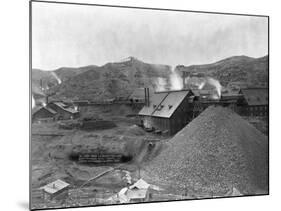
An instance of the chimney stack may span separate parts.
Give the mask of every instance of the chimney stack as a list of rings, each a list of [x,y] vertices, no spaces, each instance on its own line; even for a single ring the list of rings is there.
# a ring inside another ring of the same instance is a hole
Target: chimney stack
[[[150,102],[150,95],[149,97],[150,93],[149,92],[149,88],[147,88],[147,105],[149,108]]]
[[[149,106],[149,88],[145,87],[144,89],[145,95],[145,106]]]

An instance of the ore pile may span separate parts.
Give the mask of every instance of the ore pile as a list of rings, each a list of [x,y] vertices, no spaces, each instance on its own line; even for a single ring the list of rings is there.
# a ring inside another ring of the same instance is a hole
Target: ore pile
[[[241,117],[227,108],[211,106],[173,137],[169,142],[169,146],[158,155],[146,168],[146,176],[155,182],[166,186],[177,194],[185,195],[195,198],[206,197],[227,196],[232,195],[232,189],[238,190],[242,195],[263,194],[268,194],[268,138],[256,129]]]

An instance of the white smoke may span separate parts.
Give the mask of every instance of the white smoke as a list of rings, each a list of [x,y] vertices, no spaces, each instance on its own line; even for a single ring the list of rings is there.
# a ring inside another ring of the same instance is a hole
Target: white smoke
[[[156,77],[155,84],[156,86],[155,91],[159,92],[167,90],[166,89],[167,82],[165,78],[159,77],[157,79]]]
[[[61,80],[55,72],[51,72],[52,76],[57,80],[58,84],[61,84],[62,81]]]
[[[209,84],[214,86],[216,89],[218,98],[222,97],[221,96],[221,93],[222,87],[219,81],[213,78],[208,77],[207,79],[207,83],[209,83]]]
[[[173,90],[179,90],[183,89],[183,80],[178,71],[177,72],[175,68],[171,68],[171,73],[169,79],[170,79],[171,87],[170,89]]]

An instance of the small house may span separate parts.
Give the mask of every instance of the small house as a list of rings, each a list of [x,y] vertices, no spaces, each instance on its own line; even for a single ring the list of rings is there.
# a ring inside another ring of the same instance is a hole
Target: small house
[[[52,109],[58,113],[57,118],[61,120],[64,119],[75,119],[79,117],[79,111],[66,104],[62,102],[52,102],[47,105],[47,106]]]
[[[118,199],[120,203],[130,203],[128,202],[135,203],[149,201],[150,197],[149,190],[150,184],[146,183],[143,179],[139,179],[137,182],[130,186],[122,189],[120,191],[117,195]]]
[[[54,119],[56,117],[57,113],[56,111],[48,107],[44,106],[40,107],[38,107],[33,109],[32,112],[32,122],[41,121],[50,121]]]
[[[68,191],[70,186],[71,185],[59,179],[46,185],[40,188],[41,189],[43,190],[44,194],[44,199],[49,200],[51,200],[58,197],[62,198],[66,198],[68,195]]]

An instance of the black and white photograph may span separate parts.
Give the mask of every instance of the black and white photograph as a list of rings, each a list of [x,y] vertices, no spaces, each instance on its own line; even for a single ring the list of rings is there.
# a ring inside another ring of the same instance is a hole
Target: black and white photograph
[[[30,168],[30,209],[34,210],[159,202],[269,195],[269,17],[265,15],[219,13],[204,11],[176,10],[161,8],[151,8],[109,5],[30,1]]]

